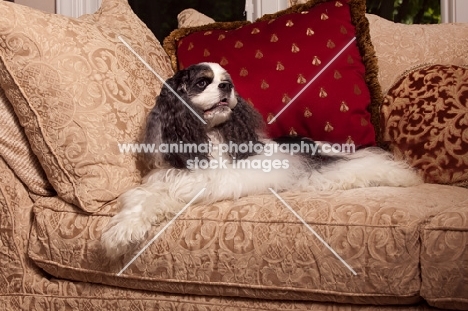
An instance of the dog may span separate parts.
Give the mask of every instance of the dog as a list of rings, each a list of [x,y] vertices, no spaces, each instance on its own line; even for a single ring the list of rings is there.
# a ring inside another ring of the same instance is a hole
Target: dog
[[[303,139],[295,141],[319,151],[314,153],[270,152],[266,150],[277,150],[291,143],[271,140],[265,133],[265,124],[260,114],[236,92],[230,75],[218,63],[200,63],[179,71],[165,83],[147,120],[143,143],[182,148],[144,154],[144,160],[151,170],[144,178],[142,184],[123,193],[119,198],[121,209],[109,222],[100,239],[108,257],[118,257],[130,251],[144,239],[151,227],[173,217],[205,187],[205,191],[192,203],[207,204],[222,200],[234,200],[245,196],[269,193],[270,188],[277,192],[289,190],[314,191],[327,191],[376,186],[413,186],[423,182],[417,173],[404,162],[394,160],[390,154],[376,147],[367,148],[346,154],[330,154],[320,153],[324,145]],[[187,150],[179,150],[188,145]]]

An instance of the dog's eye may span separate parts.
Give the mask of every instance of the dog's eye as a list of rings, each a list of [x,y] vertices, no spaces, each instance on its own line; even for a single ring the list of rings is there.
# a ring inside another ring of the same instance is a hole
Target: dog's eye
[[[208,82],[206,80],[202,80],[196,83],[197,88],[198,87],[201,88],[205,88],[207,86]]]

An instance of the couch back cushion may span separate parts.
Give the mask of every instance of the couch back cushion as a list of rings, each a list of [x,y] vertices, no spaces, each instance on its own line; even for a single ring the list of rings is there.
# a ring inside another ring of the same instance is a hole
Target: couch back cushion
[[[141,178],[136,154],[121,154],[118,144],[138,142],[148,110],[155,104],[155,99],[161,87],[161,82],[119,40],[120,35],[165,79],[173,74],[168,58],[156,38],[132,11],[126,0],[104,0],[100,9],[94,14],[77,19],[45,13],[9,2],[0,1],[0,82],[22,125],[34,151],[54,188],[63,199],[89,212],[97,212],[103,203],[114,199],[127,188],[139,183]]]
[[[376,15],[366,14],[370,24],[370,31],[373,45],[375,49],[378,60],[379,70],[379,81],[385,95],[401,74],[410,69],[426,64],[461,65],[468,65],[468,23],[448,24],[450,23],[425,25],[414,24],[410,25],[391,22]]]

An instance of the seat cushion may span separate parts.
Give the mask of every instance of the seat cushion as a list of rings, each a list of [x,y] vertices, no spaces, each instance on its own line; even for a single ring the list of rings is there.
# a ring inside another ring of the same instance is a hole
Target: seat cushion
[[[236,201],[224,201],[207,206],[195,205],[190,207],[118,277],[117,274],[132,258],[141,246],[122,258],[106,259],[100,245],[101,231],[118,208],[115,202],[109,203],[100,212],[90,216],[57,198],[45,198],[36,202],[34,227],[31,233],[29,256],[35,263],[53,276],[89,282],[102,283],[123,287],[163,292],[223,296],[234,296],[275,299],[322,301],[367,304],[407,304],[419,301],[421,281],[419,265],[420,245],[419,227],[430,215],[435,215],[468,197],[468,189],[441,185],[426,184],[415,187],[407,188],[380,187],[323,193],[288,192],[279,194],[358,274],[353,275],[328,249],[324,247],[282,203],[271,194],[241,198]],[[148,236],[149,241],[161,227],[155,226]]]
[[[468,196],[462,201],[458,202],[454,201],[453,205],[447,209],[430,218],[421,230],[422,247],[421,252],[421,275],[422,281],[421,292],[421,296],[427,300],[429,304],[442,309],[447,309],[468,310]]]
[[[225,310],[248,311],[256,310],[260,311],[285,309],[290,310],[357,311],[375,311],[375,306],[355,306],[347,304],[340,305],[320,302],[294,301],[267,301],[259,299],[249,299],[239,298],[159,293],[134,290],[126,288],[102,285],[94,283],[69,281],[61,278],[52,278],[27,258],[27,251],[30,229],[32,222],[31,212],[33,204],[24,185],[14,174],[0,156],[0,213],[1,217],[0,244],[0,310],[5,311],[21,310],[36,311],[60,310],[64,311],[79,310],[99,310],[104,311],[129,310],[133,311],[166,310],[197,310],[212,311]],[[427,311],[437,311],[424,304],[420,304],[404,310]],[[378,311],[401,311],[403,307],[393,306],[381,306]]]

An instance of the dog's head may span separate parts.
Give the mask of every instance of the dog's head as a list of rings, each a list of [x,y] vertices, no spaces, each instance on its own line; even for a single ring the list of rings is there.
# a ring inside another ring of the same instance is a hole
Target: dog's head
[[[209,143],[209,135],[220,137],[220,141],[237,143],[250,142],[258,142],[264,125],[262,118],[256,110],[237,94],[230,76],[218,63],[200,63],[179,71],[171,78],[167,80],[158,97],[155,106],[148,117],[144,140],[144,143],[157,145],[166,144],[194,144],[198,146]],[[179,152],[170,152],[162,154],[152,154],[146,157],[147,164],[151,167],[158,167],[167,165],[178,168],[186,168],[187,159],[209,159],[209,153],[204,151],[183,153]],[[252,154],[230,154],[230,157],[245,158]]]
[[[181,71],[173,77],[177,89],[176,91],[181,97],[186,99],[186,103],[193,106],[200,114],[207,124],[207,128],[212,128],[228,120],[233,108],[237,105],[238,102],[230,75],[218,64],[214,63],[201,63],[187,68],[186,70]]]

